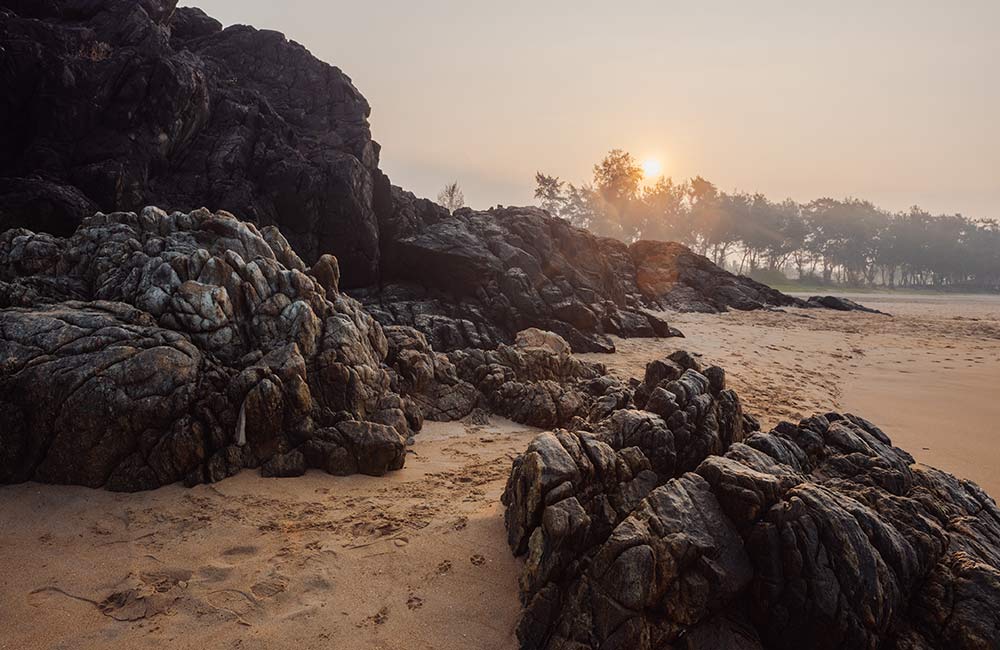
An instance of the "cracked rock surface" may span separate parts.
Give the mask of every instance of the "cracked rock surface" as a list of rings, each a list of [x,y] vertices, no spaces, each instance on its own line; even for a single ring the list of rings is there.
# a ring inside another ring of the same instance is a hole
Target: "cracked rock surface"
[[[221,479],[245,467],[264,466],[265,475],[292,475],[314,466],[338,474],[361,472],[379,474],[403,466],[405,440],[420,423],[419,408],[390,389],[390,377],[382,363],[389,347],[381,327],[337,287],[338,260],[326,254],[308,269],[275,228],[260,229],[222,212],[165,213],[152,207],[140,213],[99,214],[85,220],[69,239],[10,229],[0,239],[0,369],[0,480],[7,482],[33,479],[123,490],[146,489],[183,479],[190,484]]]
[[[138,210],[149,204],[187,211],[205,206],[228,211],[262,225],[278,225],[299,254],[311,264],[325,253],[335,254],[344,265],[346,287],[377,281],[380,218],[393,218],[389,181],[378,169],[379,146],[370,138],[368,103],[343,72],[313,57],[306,49],[277,32],[236,25],[226,28],[196,8],[176,8],[176,0],[19,1],[0,0],[0,47],[5,63],[0,69],[0,124],[0,230],[19,226],[66,236],[95,211]]]
[[[523,648],[574,649],[730,648],[752,650],[806,648],[993,648],[1000,622],[1000,513],[994,501],[973,483],[916,463],[873,424],[855,416],[832,413],[778,426],[769,433],[755,432],[717,369],[683,369],[684,354],[650,364],[636,395],[661,413],[620,409],[596,425],[542,433],[514,463],[503,498],[510,548],[526,558],[520,581],[523,612],[517,635]]]
[[[535,208],[497,208],[481,212],[463,209],[449,217],[425,220],[394,242],[382,268],[382,286],[356,294],[381,323],[407,325],[423,331],[434,349],[445,352],[465,348],[493,348],[502,343],[511,344],[517,332],[530,327],[551,331],[563,337],[576,352],[615,350],[607,335],[661,337],[680,335],[660,318],[644,309],[634,280],[635,271],[625,243],[595,236]]]
[[[66,237],[96,211],[137,211],[149,204],[186,212],[195,209],[225,210],[261,226],[277,225],[296,253],[311,266],[327,253],[341,261],[341,286],[355,292],[382,324],[414,326],[438,352],[512,344],[516,333],[531,326],[558,333],[578,352],[614,350],[610,337],[666,337],[680,334],[648,309],[718,310],[797,302],[745,278],[736,278],[680,246],[647,241],[633,245],[595,236],[534,208],[464,209],[451,216],[444,208],[393,185],[379,167],[379,145],[371,138],[368,103],[346,75],[277,32],[237,24],[226,28],[197,8],[176,7],[176,0],[0,0],[0,84],[5,90],[0,102],[0,230],[19,227]],[[35,300],[32,287],[21,285],[8,302]]]
[[[393,387],[417,404],[426,418],[441,421],[462,419],[478,409],[499,414],[519,423],[542,427],[566,426],[577,418],[586,419],[626,404],[631,397],[631,390],[620,382],[608,376],[602,364],[582,361],[571,355],[567,342],[554,333],[528,330],[518,334],[518,343],[512,346],[502,344],[491,350],[471,348],[447,353],[434,352],[421,332],[407,326],[385,326],[389,346],[387,361],[391,368]]]

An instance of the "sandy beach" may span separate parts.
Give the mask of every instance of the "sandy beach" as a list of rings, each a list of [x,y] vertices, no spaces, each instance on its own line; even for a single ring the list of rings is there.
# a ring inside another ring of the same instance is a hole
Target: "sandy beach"
[[[672,346],[702,354],[704,362],[725,367],[730,386],[737,390],[746,407],[767,429],[783,419],[794,421],[813,413],[834,410],[857,414],[877,424],[899,445],[920,461],[976,481],[992,495],[1000,494],[1000,480],[995,473],[1000,464],[1000,451],[996,444],[1000,405],[994,394],[1000,378],[1000,297],[983,295],[877,294],[845,295],[893,316],[791,308],[780,312],[731,312],[724,314],[669,314],[671,322],[683,331],[687,338],[673,341],[617,340],[618,354],[581,356],[602,361],[619,376],[640,376],[646,363]]]
[[[176,485],[145,493],[125,494],[33,483],[0,487],[0,649],[140,647],[203,648],[512,648],[519,606],[516,586],[518,566],[506,547],[499,499],[512,459],[537,432],[495,417],[489,426],[428,423],[411,450],[404,469],[381,478],[338,478],[314,471],[295,479],[263,479],[251,470],[217,484],[187,489]],[[894,316],[812,310],[668,315],[687,339],[618,341],[618,354],[588,355],[621,376],[640,376],[647,361],[682,347],[726,368],[729,382],[764,426],[829,409],[852,412],[874,421],[918,460],[977,481],[992,494],[1000,494],[1000,452],[994,441],[1000,406],[994,395],[1000,376],[1000,297],[865,294],[854,298]]]

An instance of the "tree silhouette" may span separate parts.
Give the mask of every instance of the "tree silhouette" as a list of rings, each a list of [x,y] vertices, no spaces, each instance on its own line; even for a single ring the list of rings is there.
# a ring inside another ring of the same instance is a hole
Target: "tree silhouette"
[[[457,181],[453,181],[445,186],[445,188],[437,195],[437,202],[444,207],[451,213],[465,206],[464,195]]]
[[[616,148],[594,167],[593,184],[577,186],[541,172],[536,173],[536,198],[545,210],[578,226],[629,242],[642,238],[681,241],[721,265],[731,263],[738,271],[780,278],[781,273],[800,279],[857,286],[924,286],[1000,290],[1000,224],[995,220],[972,220],[959,215],[932,215],[917,207],[895,215],[859,198],[819,198],[802,205],[790,199],[775,203],[762,194],[726,193],[702,176],[678,183],[666,176],[644,187],[641,168],[629,153]]]

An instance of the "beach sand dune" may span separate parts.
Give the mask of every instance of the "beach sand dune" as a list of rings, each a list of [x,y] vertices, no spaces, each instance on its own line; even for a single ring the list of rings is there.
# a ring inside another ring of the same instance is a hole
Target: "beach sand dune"
[[[217,484],[187,489],[176,485],[145,493],[119,494],[76,487],[27,484],[0,487],[0,649],[141,647],[262,649],[309,648],[503,649],[516,647],[518,564],[506,546],[499,499],[513,458],[537,431],[496,418],[487,426],[429,423],[411,450],[404,470],[382,477],[333,477],[315,471],[296,479],[263,479],[251,470]],[[997,424],[1000,420],[1000,297],[864,295],[855,298],[895,316],[792,309],[782,312],[733,312],[721,315],[669,314],[670,321],[686,333],[687,339],[618,341],[618,354],[584,356],[602,361],[618,376],[641,376],[647,361],[683,347],[727,369],[728,381],[764,426],[833,409],[858,413],[882,426],[894,441],[921,461],[977,481],[992,494],[1000,494]]]

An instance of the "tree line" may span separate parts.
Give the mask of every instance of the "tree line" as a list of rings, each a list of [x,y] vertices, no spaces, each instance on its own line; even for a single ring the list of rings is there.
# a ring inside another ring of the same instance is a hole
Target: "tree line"
[[[726,192],[700,176],[679,183],[668,177],[644,180],[642,168],[629,152],[615,149],[594,167],[592,182],[578,186],[538,171],[535,196],[546,211],[596,233],[629,242],[642,239],[679,241],[733,271],[765,278],[796,277],[802,281],[864,286],[960,288],[1000,291],[1000,224],[995,219],[975,220],[958,215],[933,215],[917,207],[894,214],[865,200],[821,198],[802,204],[790,199],[775,202],[760,193]]]

